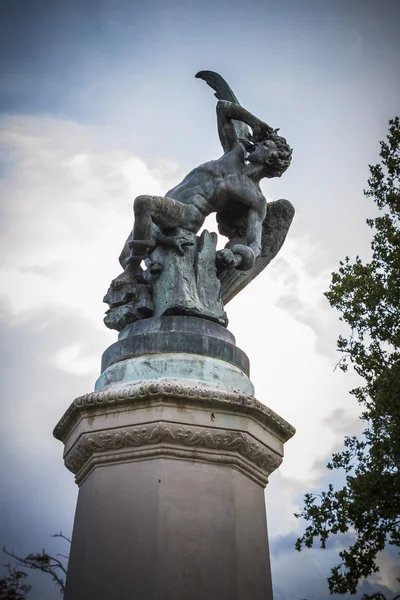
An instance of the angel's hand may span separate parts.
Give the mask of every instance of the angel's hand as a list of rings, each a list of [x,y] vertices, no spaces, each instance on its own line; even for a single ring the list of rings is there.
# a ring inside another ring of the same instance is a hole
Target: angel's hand
[[[165,246],[174,248],[180,255],[184,255],[184,247],[194,245],[193,236],[183,230],[181,230],[177,235],[173,236],[167,236],[162,233],[158,230],[154,235],[155,239],[161,244]]]
[[[251,248],[246,245],[240,244],[235,244],[231,246],[231,250],[235,258],[235,268],[241,270],[246,271],[252,268],[254,264],[255,258],[254,252]]]
[[[218,251],[216,257],[216,263],[220,266],[234,268],[240,266],[242,259],[242,255],[234,254],[230,249],[226,248]]]
[[[224,248],[226,249],[219,250],[216,255],[216,260],[217,264],[222,266],[229,267],[233,267],[235,263],[235,258],[231,250]]]
[[[255,141],[260,140],[264,140],[268,138],[273,130],[272,129],[271,127],[264,122],[263,121],[259,121],[255,127],[253,129],[253,138]]]
[[[180,255],[184,255],[184,247],[186,246],[190,246],[194,245],[194,241],[184,235],[180,234],[174,238],[173,247],[177,250]]]

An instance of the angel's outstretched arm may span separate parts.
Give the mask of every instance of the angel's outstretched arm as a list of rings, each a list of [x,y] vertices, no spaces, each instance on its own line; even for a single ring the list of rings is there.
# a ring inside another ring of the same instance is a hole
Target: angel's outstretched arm
[[[245,109],[240,105],[232,102],[220,100],[217,104],[217,114],[222,116],[232,124],[232,120],[236,120],[244,122],[252,128],[254,140],[260,139],[268,137],[275,130]],[[232,125],[234,130],[233,123]]]
[[[232,120],[226,113],[223,106],[225,104],[232,104],[229,102],[219,101],[216,108],[217,114],[217,121],[219,138],[222,146],[225,153],[231,151],[239,144],[234,124]]]

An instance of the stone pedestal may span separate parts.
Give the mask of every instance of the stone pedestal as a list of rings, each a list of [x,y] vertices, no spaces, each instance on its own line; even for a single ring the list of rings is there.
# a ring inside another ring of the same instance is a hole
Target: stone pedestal
[[[80,488],[73,533],[65,599],[70,600],[206,600],[272,600],[264,492],[269,474],[280,465],[283,455],[283,445],[294,433],[294,429],[271,410],[256,400],[249,377],[247,356],[235,346],[234,337],[221,325],[191,317],[164,317],[160,319],[146,319],[133,324],[103,356],[102,373],[93,392],[75,400],[56,427],[54,435],[65,443],[64,463],[75,475]]]

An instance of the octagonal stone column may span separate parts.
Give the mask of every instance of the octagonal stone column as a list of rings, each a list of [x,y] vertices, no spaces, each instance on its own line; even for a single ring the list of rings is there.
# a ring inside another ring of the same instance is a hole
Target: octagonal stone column
[[[271,600],[272,596],[264,492],[268,477],[282,462],[284,444],[294,433],[294,428],[256,399],[249,379],[247,357],[235,345],[233,336],[223,327],[203,320],[189,317],[165,317],[160,319],[146,319],[135,324],[103,355],[103,371],[96,385],[96,391],[76,399],[55,428],[55,436],[65,443],[64,460],[80,487],[73,534],[65,598],[69,600],[97,599],[140,600],[206,600]]]

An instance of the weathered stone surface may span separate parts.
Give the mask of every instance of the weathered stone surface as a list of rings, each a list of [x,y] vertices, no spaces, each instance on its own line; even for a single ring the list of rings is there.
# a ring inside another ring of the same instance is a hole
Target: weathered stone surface
[[[216,270],[216,234],[211,234],[205,230],[199,237],[192,233],[177,229],[174,235],[179,238],[185,237],[186,242],[179,253],[174,246],[157,244],[146,260],[147,269],[141,272],[140,278],[145,284],[122,279],[112,284],[103,300],[110,306],[104,319],[106,326],[121,332],[131,323],[141,319],[174,315],[184,315],[206,319],[226,326],[228,321],[223,306],[220,293],[220,285]]]
[[[218,428],[208,428],[164,421],[144,425],[115,428],[105,433],[101,431],[81,435],[79,442],[73,446],[66,456],[65,465],[72,472],[79,475],[80,483],[87,475],[89,470],[100,459],[101,464],[116,462],[131,461],[137,458],[149,458],[155,455],[173,456],[179,458],[195,458],[202,461],[234,464],[237,469],[259,482],[267,483],[267,476],[263,476],[263,471],[270,473],[282,463],[282,457],[273,452],[262,444],[258,443],[246,433]],[[211,451],[217,451],[216,456]]]
[[[173,332],[192,333],[212,337],[223,340],[231,344],[235,345],[235,337],[228,329],[214,322],[200,318],[184,316],[165,316],[161,318],[148,318],[131,324],[124,329],[118,336],[120,340],[129,336],[160,332]]]
[[[227,600],[272,600],[266,519],[263,489],[270,475],[282,462],[283,444],[294,432],[289,425],[253,397],[222,386],[186,380],[177,381],[166,378],[114,388],[80,397],[75,401],[57,427],[55,433],[65,444],[65,465],[73,472],[80,487],[73,534],[65,598],[71,600],[122,598],[145,598],[149,600],[205,600],[212,598]]]
[[[102,362],[102,372],[114,364],[135,357],[146,355],[177,353],[183,353],[196,355],[200,358],[206,356],[222,360],[235,365],[249,376],[249,361],[245,353],[236,346],[234,337],[226,328],[207,320],[194,317],[176,316],[158,318],[151,318],[131,324],[121,334],[118,341],[113,344],[103,353]]]
[[[107,327],[121,331],[129,324],[143,318],[149,317],[153,314],[154,308],[151,298],[150,290],[150,286],[136,283],[125,283],[117,289],[110,287],[105,296],[103,301],[109,305],[104,321]]]
[[[65,600],[215,600],[272,600],[272,592],[264,495],[263,487],[228,465],[173,457],[158,456],[148,460],[106,463],[92,472],[80,486],[73,534],[65,596]]]
[[[174,248],[158,245],[149,257],[151,263],[159,265],[159,274],[156,279],[153,275],[152,280],[154,311],[153,316],[158,317],[170,315],[188,315],[208,319],[227,326],[227,319],[220,296],[220,283],[217,277],[215,264],[216,256],[216,234],[211,234],[205,230],[200,237],[186,231],[186,235],[191,244],[184,245],[183,254],[179,254]]]
[[[203,411],[213,412],[218,411],[225,414],[229,412],[242,414],[249,418],[251,422],[258,422],[282,444],[289,440],[295,433],[295,429],[285,420],[253,396],[227,387],[197,381],[181,380],[166,378],[158,378],[153,380],[139,381],[133,384],[116,386],[110,389],[86,394],[75,399],[66,411],[54,429],[54,436],[65,443],[71,433],[83,418],[87,418],[89,423],[94,424],[94,419],[103,414],[117,415],[118,413],[143,407],[147,410],[154,406],[175,404],[183,414],[182,409],[194,408],[199,415]]]
[[[166,331],[142,334],[135,336],[129,336],[114,343],[104,352],[102,359],[102,372],[111,365],[136,356],[149,355],[172,352],[187,353],[202,356],[208,356],[229,362],[249,374],[249,363],[248,358],[244,352],[236,346],[220,339],[195,333],[173,332]]]
[[[114,363],[105,369],[96,382],[94,391],[100,391],[115,386],[147,381],[159,378],[167,378],[178,380],[198,381],[199,383],[211,383],[216,386],[221,385],[238,392],[254,395],[254,387],[250,380],[243,370],[233,364],[223,360],[201,355],[178,352],[163,353],[147,354],[130,358]]]

